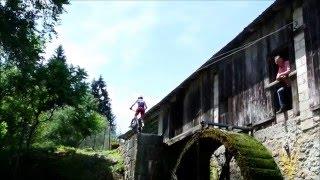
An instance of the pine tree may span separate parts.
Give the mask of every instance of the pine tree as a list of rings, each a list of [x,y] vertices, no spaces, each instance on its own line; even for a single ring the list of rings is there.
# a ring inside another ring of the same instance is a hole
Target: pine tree
[[[107,131],[109,132],[109,136],[108,134],[109,140],[109,147],[110,145],[110,137],[111,133],[114,134],[116,130],[115,117],[113,113],[112,114],[111,102],[108,92],[106,88],[106,84],[101,75],[97,81],[95,80],[93,80],[91,87],[93,96],[97,99],[98,103],[98,112],[106,117],[108,122],[109,128],[109,130],[106,129],[104,134],[104,138],[105,136]]]

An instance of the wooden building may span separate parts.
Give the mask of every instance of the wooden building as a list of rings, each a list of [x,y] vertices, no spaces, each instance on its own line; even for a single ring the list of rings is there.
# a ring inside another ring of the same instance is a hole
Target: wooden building
[[[247,166],[240,168],[241,175],[250,179],[274,179],[275,173],[279,179],[318,179],[320,172],[319,164],[320,150],[320,17],[320,0],[277,0],[239,34],[157,104],[146,113],[143,133],[135,135],[131,130],[120,137],[124,140],[125,158],[125,179],[208,179],[210,172],[211,162],[218,147],[225,146],[225,158],[231,157],[228,153],[236,151],[228,141],[239,144],[237,153],[232,154],[238,163]],[[289,76],[291,87],[287,95],[288,109],[282,113],[275,113],[279,108],[277,93],[280,83],[276,81],[277,67],[274,62],[275,55],[279,55],[289,61],[291,69]],[[251,137],[234,131],[245,131],[250,130]],[[235,140],[230,136],[247,137]],[[232,174],[229,167],[226,177]],[[206,129],[202,127],[210,124],[211,128]],[[224,128],[228,131],[223,131],[216,128]],[[260,148],[252,145],[259,144]]]
[[[280,122],[280,116],[275,113],[279,106],[276,91],[279,85],[275,79],[277,71],[277,67],[274,62],[274,55],[279,55],[290,61],[291,71],[290,75],[291,87],[291,92],[288,97],[289,109],[283,114],[290,117],[305,116],[312,116],[312,112],[319,110],[320,104],[320,48],[320,2],[316,0],[277,0],[230,42],[215,54],[211,58],[156,105],[146,113],[146,126],[143,132],[157,134],[163,136],[164,142],[172,142],[199,128],[201,121],[227,124],[231,126],[252,127],[258,129]]]

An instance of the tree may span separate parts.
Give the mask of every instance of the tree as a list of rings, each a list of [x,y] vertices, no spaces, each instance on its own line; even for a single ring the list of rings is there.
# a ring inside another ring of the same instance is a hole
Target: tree
[[[69,4],[68,0],[2,0],[0,3],[0,57],[7,60],[21,68],[25,68],[27,69],[34,64],[34,62],[39,60],[39,55],[42,51],[43,46],[45,42],[51,39],[52,34],[56,34],[55,29],[56,24],[60,22],[60,16],[64,11],[64,5]]]
[[[38,118],[42,112],[46,111],[55,104],[49,103],[51,96],[47,96],[47,89],[45,85],[46,82],[41,74],[46,71],[42,61],[43,59],[41,55],[44,48],[45,42],[50,41],[52,34],[55,34],[55,25],[60,21],[59,17],[64,11],[64,5],[68,4],[68,0],[52,0],[48,1],[38,0],[2,0],[0,3],[0,52],[0,85],[0,122],[7,125],[6,132],[3,138],[2,146],[7,145],[14,147],[28,146],[32,140],[33,134],[39,123]]]
[[[65,106],[55,111],[52,117],[52,120],[42,125],[39,129],[39,142],[43,144],[51,143],[57,145],[63,145],[67,146],[78,147],[81,142],[87,137],[102,131],[106,125],[106,121],[104,117],[97,112],[97,103],[91,94],[87,93],[88,94],[81,98],[81,103],[74,107],[70,106]],[[47,112],[42,118],[46,119],[49,115]]]
[[[115,121],[115,117],[113,113],[112,114],[111,102],[108,92],[106,88],[106,84],[101,75],[97,81],[93,80],[91,87],[93,96],[98,100],[98,112],[106,117],[108,121],[111,126],[113,132],[115,132],[115,128],[116,126]]]
[[[112,114],[111,102],[108,92],[106,88],[106,84],[101,75],[98,80],[93,80],[92,84],[91,85],[91,89],[93,96],[97,99],[98,103],[98,112],[106,117],[108,124],[109,130],[106,128],[103,135],[104,140],[103,141],[103,147],[104,145],[105,139],[107,131],[108,131],[108,143],[110,147],[110,139],[111,133],[114,134],[116,130],[115,117],[113,113]],[[94,139],[94,148],[95,146],[96,136]]]
[[[36,130],[41,124],[51,120],[56,109],[67,105],[71,106],[75,106],[82,102],[82,97],[88,93],[89,87],[85,81],[87,76],[86,72],[80,68],[67,65],[62,47],[61,46],[56,50],[56,54],[49,60],[47,64],[37,64],[34,69],[32,74],[29,74],[27,78],[27,82],[22,84],[16,83],[21,76],[21,70],[15,66],[5,69],[3,74],[1,74],[1,82],[5,83],[1,86],[4,89],[0,107],[1,117],[0,121],[6,122],[7,126],[7,132],[5,138],[5,143],[10,146],[15,147],[16,145],[20,149],[24,147],[29,148],[32,143],[33,143]],[[49,114],[46,119],[40,118],[43,113]]]

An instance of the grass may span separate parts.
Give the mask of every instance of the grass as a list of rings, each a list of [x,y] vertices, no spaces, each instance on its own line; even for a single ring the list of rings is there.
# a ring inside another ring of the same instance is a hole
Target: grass
[[[122,179],[124,170],[123,160],[118,150],[104,151],[95,151],[91,149],[79,149],[60,146],[61,147],[41,149],[37,148],[23,153],[19,161],[19,167],[16,173],[18,177],[17,179],[62,179],[71,180],[75,179],[80,180],[95,180],[93,179],[102,180],[106,179],[111,180],[115,180]],[[12,175],[11,168],[6,168],[14,165],[9,163],[10,162],[10,153],[3,152],[0,155],[1,162],[8,162],[8,164],[4,163],[1,163],[0,168],[8,170],[4,174]]]

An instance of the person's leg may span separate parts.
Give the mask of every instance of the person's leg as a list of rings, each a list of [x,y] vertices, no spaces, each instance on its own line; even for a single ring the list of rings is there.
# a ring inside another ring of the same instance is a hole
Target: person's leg
[[[278,97],[280,108],[281,109],[277,112],[280,112],[284,110],[285,106],[285,87],[282,87],[277,90]]]
[[[135,117],[134,115],[135,118],[136,120],[139,113],[139,109],[137,109],[135,113]]]
[[[143,119],[145,114],[145,110],[143,109],[142,108],[140,112],[141,116],[141,119]]]
[[[144,126],[144,122],[145,110],[143,109],[141,109],[141,119],[140,117],[141,121],[142,127]]]

